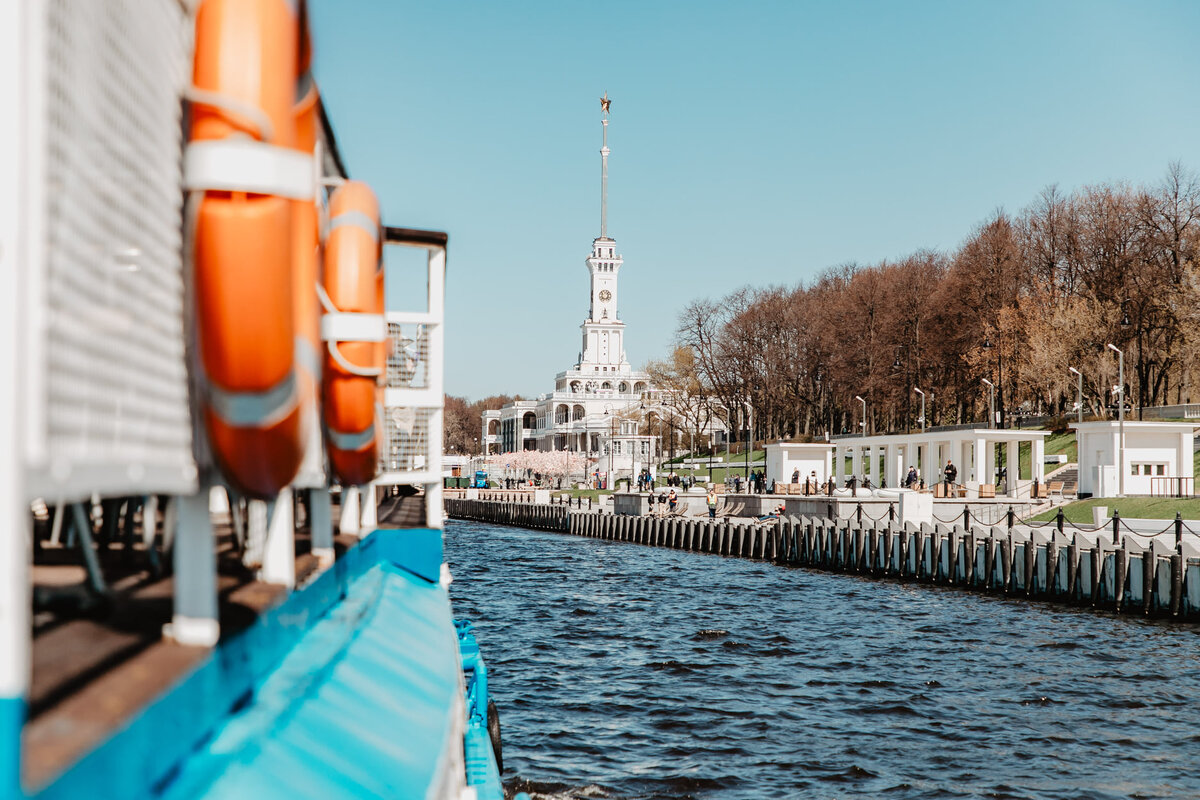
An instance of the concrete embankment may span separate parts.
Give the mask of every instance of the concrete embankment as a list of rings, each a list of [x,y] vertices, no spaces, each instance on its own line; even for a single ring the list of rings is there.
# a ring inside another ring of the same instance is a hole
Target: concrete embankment
[[[1056,527],[927,525],[790,516],[764,524],[697,518],[631,516],[571,511],[568,507],[469,500],[446,500],[449,517],[512,525],[610,540],[774,562],[874,578],[918,582],[1011,597],[1029,598],[1106,610],[1200,621],[1200,554],[1167,547],[1160,541],[1139,542],[1136,538],[1103,531],[1060,531]]]

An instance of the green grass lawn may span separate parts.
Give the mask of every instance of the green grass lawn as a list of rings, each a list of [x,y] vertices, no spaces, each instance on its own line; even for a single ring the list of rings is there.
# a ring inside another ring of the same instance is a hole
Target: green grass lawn
[[[1126,498],[1092,498],[1074,502],[1061,506],[1067,521],[1092,525],[1092,508],[1096,506],[1106,506],[1110,516],[1117,509],[1122,517],[1171,520],[1175,518],[1176,512],[1181,513],[1184,519],[1200,519],[1200,499],[1133,497]],[[1033,517],[1033,521],[1048,521],[1056,518],[1057,508]]]
[[[1050,434],[1044,441],[1044,454],[1049,455],[1065,454],[1067,458],[1067,463],[1077,463],[1077,448],[1076,435],[1073,430],[1065,433]],[[1030,467],[1032,455],[1032,446],[1027,443],[1021,443],[1019,449],[1019,457],[1021,475],[1032,475]],[[1003,464],[1007,456],[1007,448],[999,448],[1000,456],[999,463]],[[1049,472],[1061,465],[1047,465],[1046,471]]]

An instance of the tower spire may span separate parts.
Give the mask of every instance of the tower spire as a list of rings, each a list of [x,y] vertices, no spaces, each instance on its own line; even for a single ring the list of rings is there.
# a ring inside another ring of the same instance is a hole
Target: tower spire
[[[609,151],[607,144],[607,136],[608,118],[610,111],[611,101],[606,92],[600,99],[602,111],[602,145],[601,152],[602,160],[601,213],[601,227],[600,238],[607,238],[607,163]]]

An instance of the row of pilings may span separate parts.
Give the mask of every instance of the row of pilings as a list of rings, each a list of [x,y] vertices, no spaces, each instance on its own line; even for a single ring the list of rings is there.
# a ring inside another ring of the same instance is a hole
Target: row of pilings
[[[568,511],[568,506],[514,502],[499,502],[484,500],[452,499],[447,497],[444,501],[446,513],[450,518],[518,526],[547,531],[564,532],[568,531],[568,516],[575,516]]]
[[[513,525],[608,540],[735,557],[741,557],[862,576],[953,587],[1000,596],[1028,598],[1127,613],[1200,620],[1200,560],[1162,549],[1153,542],[1143,549],[1127,537],[1115,546],[1108,539],[1045,527],[902,525],[897,522],[815,517],[786,517],[765,523],[673,517],[631,516],[569,511],[568,507],[466,500],[446,500],[446,511],[451,518]]]

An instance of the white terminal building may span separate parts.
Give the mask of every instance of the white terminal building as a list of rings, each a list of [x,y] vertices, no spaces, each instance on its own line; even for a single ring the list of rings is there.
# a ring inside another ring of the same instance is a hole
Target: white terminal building
[[[500,453],[524,450],[573,451],[604,457],[596,467],[602,472],[608,471],[610,443],[612,448],[611,468],[622,477],[633,468],[653,467],[657,459],[657,437],[637,434],[643,401],[652,389],[648,373],[632,369],[626,355],[626,329],[618,314],[619,275],[624,262],[615,240],[607,235],[607,138],[609,98],[602,98],[601,199],[600,237],[595,238],[585,262],[590,278],[588,315],[581,325],[581,349],[574,366],[555,375],[555,389],[532,400],[520,400],[484,414],[481,443],[484,453]]]

